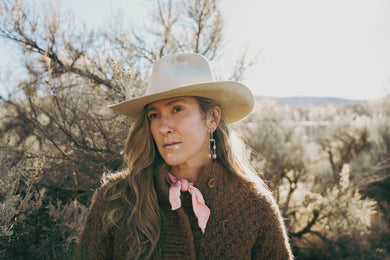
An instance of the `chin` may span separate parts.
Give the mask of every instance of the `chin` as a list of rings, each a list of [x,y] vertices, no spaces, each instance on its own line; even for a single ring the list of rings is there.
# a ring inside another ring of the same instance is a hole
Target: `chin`
[[[164,160],[167,165],[172,166],[176,166],[180,164],[181,162],[180,160],[176,160],[172,158],[165,158],[163,157]]]

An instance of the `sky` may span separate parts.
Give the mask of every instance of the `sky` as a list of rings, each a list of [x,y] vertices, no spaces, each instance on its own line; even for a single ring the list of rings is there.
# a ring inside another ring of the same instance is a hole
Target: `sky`
[[[275,97],[308,96],[317,97],[336,97],[350,99],[374,100],[390,95],[390,0],[227,0],[223,0],[223,13],[225,21],[225,32],[226,48],[223,55],[234,56],[247,47],[249,56],[259,55],[258,62],[248,70],[244,82],[256,95]],[[89,26],[100,27],[106,20],[117,18],[118,12],[122,14],[126,23],[133,25],[142,23],[152,0],[63,0],[63,9],[72,9],[76,20]],[[12,51],[6,43],[0,41],[0,67],[2,71],[12,58]]]
[[[252,70],[247,79],[247,84],[253,88],[256,93],[267,96],[328,96],[352,99],[375,99],[390,95],[390,1],[386,0],[261,0],[254,0],[240,6],[235,0],[229,21],[230,30],[234,33],[234,37],[260,48],[263,58]]]

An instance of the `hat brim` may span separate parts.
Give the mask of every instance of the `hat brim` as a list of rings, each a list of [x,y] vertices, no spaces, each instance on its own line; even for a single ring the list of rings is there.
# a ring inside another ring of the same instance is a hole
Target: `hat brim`
[[[235,81],[218,81],[216,82],[212,82],[193,84],[184,86],[177,88],[132,99],[108,106],[111,109],[118,113],[129,117],[130,119],[135,120],[142,115],[145,106],[153,102],[174,97],[187,96],[195,96],[208,98],[213,100],[220,104],[224,114],[229,123],[233,123],[242,119],[252,111],[254,107],[254,98],[252,92],[244,85]]]

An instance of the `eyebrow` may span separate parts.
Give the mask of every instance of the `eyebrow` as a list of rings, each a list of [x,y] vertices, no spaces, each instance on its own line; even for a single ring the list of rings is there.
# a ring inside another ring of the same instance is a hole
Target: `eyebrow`
[[[171,105],[175,103],[183,101],[183,99],[178,98],[173,100],[172,100],[166,103],[165,106],[166,107]],[[146,107],[146,112],[153,111],[157,110],[157,109],[149,104]]]

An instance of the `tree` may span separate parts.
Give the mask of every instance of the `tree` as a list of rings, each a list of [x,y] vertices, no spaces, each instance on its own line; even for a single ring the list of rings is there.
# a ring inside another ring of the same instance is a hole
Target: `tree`
[[[0,153],[0,203],[3,209],[1,213],[0,256],[17,258],[27,256],[17,253],[22,251],[35,258],[65,258],[71,255],[90,196],[98,185],[103,172],[117,171],[123,168],[121,151],[130,122],[108,110],[104,106],[143,94],[147,80],[147,72],[155,60],[174,52],[196,52],[205,55],[214,63],[223,62],[223,22],[220,2],[216,0],[192,0],[188,1],[156,0],[148,28],[128,29],[115,20],[104,30],[77,29],[70,13],[59,9],[60,1],[41,2],[39,7],[26,0],[0,0],[0,37],[13,43],[21,53],[22,75],[2,75],[16,91],[0,98],[0,150],[7,153]],[[263,176],[273,191],[284,216],[298,256],[341,258],[348,252],[350,258],[381,256],[388,253],[388,195],[390,136],[389,127],[389,100],[379,104],[364,104],[349,106],[298,107],[281,106],[269,101],[260,103],[253,115],[235,125],[234,129],[245,137],[250,146],[266,160],[254,159],[255,167],[264,169]],[[243,52],[232,67],[231,79],[242,79],[244,71],[253,61]],[[375,210],[382,212],[376,219],[371,218]],[[384,224],[379,232],[378,225],[384,218]],[[39,168],[39,178],[32,174]],[[376,209],[373,197],[380,203]]]
[[[70,257],[86,210],[84,204],[88,204],[91,195],[97,187],[104,172],[118,171],[124,167],[121,152],[131,122],[106,109],[106,105],[115,103],[144,94],[149,69],[153,62],[163,56],[177,52],[194,52],[203,54],[214,62],[221,57],[223,37],[223,23],[219,0],[197,0],[185,1],[157,0],[150,16],[151,23],[145,28],[130,29],[115,21],[107,26],[107,30],[90,30],[85,27],[79,30],[75,24],[71,13],[61,10],[61,1],[42,1],[38,3],[25,0],[0,0],[0,37],[12,43],[21,52],[20,63],[22,77],[14,74],[2,75],[14,91],[7,96],[0,96],[0,150],[7,150],[6,166],[16,166],[25,160],[32,161],[45,157],[44,166],[40,168],[40,179],[32,181],[22,168],[15,173],[14,182],[7,182],[5,177],[16,171],[4,170],[0,178],[2,182],[0,193],[6,204],[1,201],[5,214],[0,216],[2,232],[0,236],[1,248],[0,255],[5,257],[66,258]],[[13,184],[27,181],[31,182],[33,192],[27,191],[23,187]],[[237,60],[240,68],[246,65],[245,54]],[[233,74],[235,78],[242,77],[242,68]],[[10,216],[16,209],[19,213]],[[2,159],[0,167],[5,167]],[[23,222],[20,216],[26,216]]]
[[[388,235],[390,231],[386,218],[388,203],[378,199],[378,194],[387,194],[381,187],[385,187],[388,182],[388,156],[386,142],[389,133],[385,107],[386,101],[375,106],[364,104],[343,106],[327,105],[316,107],[304,107],[282,106],[271,100],[264,99],[259,101],[256,111],[248,118],[235,125],[235,129],[244,135],[247,141],[262,158],[257,165],[263,166],[263,176],[273,191],[283,215],[287,218],[286,222],[297,257],[308,258],[334,259],[355,258],[382,258],[388,251]],[[367,197],[363,183],[375,191],[376,196]],[[333,145],[325,149],[324,140]],[[329,149],[334,156],[333,161],[329,158]],[[377,254],[373,248],[377,249]]]
[[[2,0],[0,6],[2,14],[0,21],[0,37],[15,43],[21,51],[25,76],[13,82],[13,89],[18,90],[8,97],[0,97],[7,113],[1,120],[0,134],[4,144],[10,137],[12,146],[17,148],[14,158],[20,158],[24,145],[29,145],[31,151],[44,152],[47,159],[45,166],[47,173],[41,182],[53,196],[66,200],[81,197],[84,203],[98,183],[103,171],[115,171],[123,167],[121,151],[130,123],[104,107],[107,105],[140,95],[144,92],[148,69],[154,61],[167,54],[177,52],[198,52],[215,61],[221,51],[223,21],[218,0],[168,1],[157,1],[151,17],[152,22],[146,31],[142,28],[131,30],[115,22],[106,31],[90,30],[74,30],[75,25],[70,12],[64,12],[59,8],[61,1],[45,1],[38,9],[30,2],[23,0]],[[245,62],[237,61],[244,66]]]

